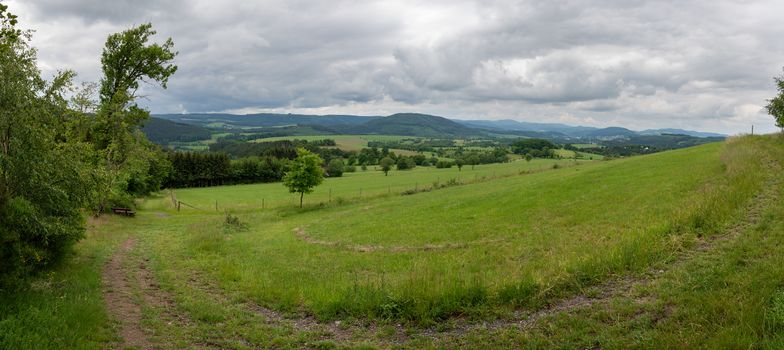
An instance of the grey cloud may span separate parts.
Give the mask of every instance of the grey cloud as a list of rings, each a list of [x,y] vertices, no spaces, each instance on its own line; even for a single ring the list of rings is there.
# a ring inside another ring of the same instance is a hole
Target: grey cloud
[[[663,122],[728,132],[741,123],[765,121],[759,109],[773,90],[771,80],[784,63],[784,41],[779,40],[784,27],[779,18],[784,6],[777,1],[577,1],[555,2],[503,0],[491,1],[283,1],[225,1],[183,0],[171,1],[9,0],[12,10],[17,7],[26,26],[39,29],[36,39],[45,73],[60,68],[76,68],[85,79],[98,78],[100,47],[108,34],[151,20],[162,38],[172,36],[180,53],[176,61],[180,69],[166,90],[148,87],[148,106],[155,112],[246,110],[251,109],[327,109],[339,112],[350,108],[394,110],[403,109],[470,117],[524,117],[530,120],[636,124],[654,127]]]

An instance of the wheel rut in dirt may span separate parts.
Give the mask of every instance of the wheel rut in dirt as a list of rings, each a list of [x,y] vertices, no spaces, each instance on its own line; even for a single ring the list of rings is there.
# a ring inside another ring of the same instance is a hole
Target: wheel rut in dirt
[[[133,276],[129,276],[126,266],[128,257],[136,242],[132,237],[124,242],[121,246],[113,255],[103,271],[102,276],[104,287],[104,297],[107,309],[110,315],[119,321],[119,333],[123,339],[119,347],[124,348],[153,349],[152,343],[141,326],[142,316],[141,306],[136,302],[134,282]]]
[[[104,268],[102,274],[104,298],[108,313],[117,321],[118,333],[122,338],[115,346],[120,349],[131,348],[144,350],[158,348],[152,338],[154,332],[150,329],[146,329],[143,324],[143,308],[147,307],[161,310],[158,314],[162,321],[171,326],[179,326],[189,323],[188,318],[176,311],[176,305],[172,297],[166,292],[161,289],[149,267],[149,260],[132,254],[137,245],[135,238],[129,238],[118,248]]]

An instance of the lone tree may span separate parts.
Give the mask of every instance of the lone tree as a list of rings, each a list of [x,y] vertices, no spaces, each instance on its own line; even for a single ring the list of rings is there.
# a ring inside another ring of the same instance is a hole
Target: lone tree
[[[776,126],[780,127],[784,133],[784,75],[783,75],[779,77],[774,77],[774,80],[777,86],[778,92],[777,96],[770,100],[766,108],[769,114],[774,117],[776,122]]]
[[[461,158],[457,158],[455,161],[455,165],[457,166],[459,171],[461,171],[464,164],[465,164],[465,160]]]
[[[156,33],[151,24],[147,23],[108,36],[101,57],[103,76],[100,81],[98,104],[94,114],[94,124],[91,138],[95,148],[100,153],[105,173],[105,188],[100,191],[102,197],[99,210],[107,204],[121,202],[132,203],[132,197],[128,194],[143,194],[157,190],[166,174],[166,155],[155,148],[138,129],[149,117],[149,111],[137,105],[138,91],[142,83],[158,85],[166,89],[169,78],[177,71],[177,66],[172,63],[177,54],[172,39],[168,38],[161,44],[150,42]]]
[[[533,159],[533,156],[529,153],[527,154],[525,154],[525,159],[528,163],[529,162]]]
[[[300,208],[302,208],[304,194],[313,192],[314,187],[322,183],[324,179],[324,173],[321,167],[323,160],[317,155],[302,148],[297,148],[297,157],[292,162],[290,166],[290,170],[285,174],[283,180],[284,184],[288,189],[290,193],[300,193]]]
[[[480,161],[479,157],[475,154],[474,154],[467,157],[466,158],[466,163],[470,165],[471,165],[471,169],[474,170],[475,166],[476,165],[480,163]]]
[[[394,160],[388,157],[384,157],[379,163],[380,167],[381,165],[381,169],[385,174],[385,176],[388,176],[388,173],[395,164]]]

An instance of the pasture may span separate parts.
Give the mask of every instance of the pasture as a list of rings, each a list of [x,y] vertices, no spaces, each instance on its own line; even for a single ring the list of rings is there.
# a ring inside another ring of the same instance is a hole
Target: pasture
[[[86,348],[104,348],[124,321],[110,321],[112,310],[102,312],[100,274],[106,261],[123,257],[122,271],[139,283],[130,291],[142,307],[139,321],[161,348],[450,348],[565,347],[569,348],[686,347],[709,342],[716,347],[781,346],[780,328],[784,323],[771,310],[784,306],[784,291],[780,289],[782,232],[780,164],[784,151],[780,138],[748,137],[673,151],[616,160],[579,162],[546,160],[447,169],[418,168],[411,171],[359,172],[328,180],[307,198],[303,210],[289,203],[289,195],[280,183],[176,190],[177,199],[203,208],[175,210],[168,193],[142,200],[137,218],[105,217],[93,222],[87,238],[78,245],[72,262],[40,280],[33,291],[0,310],[0,345],[23,339],[32,347],[72,337]],[[37,322],[53,322],[49,311],[66,309],[64,324],[43,335],[24,331]],[[403,195],[401,191],[458,177],[463,184]],[[270,207],[260,208],[260,198],[270,198]],[[721,308],[732,298],[734,310]]]
[[[468,164],[460,170],[455,165],[451,168],[438,169],[434,167],[417,167],[411,170],[391,170],[387,176],[375,166],[369,166],[364,171],[358,166],[356,172],[348,172],[337,178],[327,178],[323,184],[315,188],[314,192],[305,196],[305,203],[326,203],[332,201],[348,200],[394,194],[409,190],[421,190],[433,187],[434,183],[442,185],[450,181],[465,183],[484,181],[493,178],[518,175],[522,172],[532,172],[550,169],[556,164],[560,166],[569,166],[582,163],[571,160],[535,159],[529,162],[522,160],[504,163],[477,165],[473,168]],[[298,194],[292,194],[280,183],[267,183],[216,187],[180,189],[174,190],[176,199],[196,208],[214,212],[216,200],[220,211],[225,209],[234,210],[261,209],[263,199],[266,208],[289,206],[300,200]],[[170,201],[164,200],[149,205],[159,208],[171,209]],[[187,206],[181,206],[181,210],[189,212],[195,209]]]
[[[301,140],[312,141],[331,139],[335,140],[336,147],[346,151],[359,151],[364,148],[367,148],[368,141],[396,141],[404,139],[411,139],[419,137],[407,136],[383,135],[307,135],[305,136],[288,136],[263,138],[254,140],[253,142],[266,142],[297,139]],[[399,155],[404,155],[408,156],[417,154],[419,153],[407,150],[395,149],[389,149]]]

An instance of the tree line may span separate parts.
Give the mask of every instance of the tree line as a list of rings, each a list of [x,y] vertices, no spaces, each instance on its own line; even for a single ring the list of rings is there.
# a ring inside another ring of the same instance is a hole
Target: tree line
[[[167,177],[164,183],[165,187],[172,188],[216,186],[223,185],[272,182],[281,181],[288,168],[288,159],[271,156],[248,157],[232,161],[227,154],[214,152],[199,153],[193,152],[169,152],[169,159],[172,165],[172,170]]]

